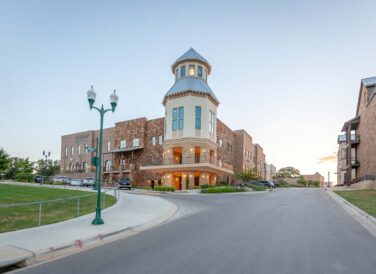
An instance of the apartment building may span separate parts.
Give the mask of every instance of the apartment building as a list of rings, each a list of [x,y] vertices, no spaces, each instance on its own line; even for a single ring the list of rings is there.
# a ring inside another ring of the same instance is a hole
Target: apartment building
[[[344,132],[345,137],[341,137],[344,141],[340,142],[339,146],[345,149],[346,154],[345,157],[345,164],[344,183],[348,185],[365,180],[374,180],[376,176],[376,155],[375,151],[376,137],[376,125],[375,121],[376,117],[376,101],[375,97],[376,77],[361,79],[356,113],[355,117],[345,122],[342,128],[342,132]],[[341,167],[337,167],[342,169],[344,163],[341,162]]]
[[[265,158],[266,158],[262,148],[259,144],[255,144],[255,159],[254,163],[258,174],[260,177],[264,178],[265,174]]]
[[[209,86],[207,81],[211,73],[211,66],[207,60],[191,48],[174,62],[171,68],[175,81],[163,98],[163,104],[166,116],[151,120],[140,118],[116,123],[114,127],[105,129],[103,141],[103,177],[110,182],[119,178],[130,177],[135,185],[155,184],[171,186],[181,190],[197,187],[203,184],[214,184],[219,181],[230,183],[235,183],[235,174],[247,169],[257,168],[260,175],[264,176],[265,155],[260,145],[253,145],[251,135],[244,130],[232,130],[217,117],[217,109],[219,105],[219,101]],[[82,177],[94,176],[94,168],[89,161],[95,154],[85,149],[85,145],[94,146],[99,131],[88,131],[62,136],[62,157],[61,174],[71,177]]]

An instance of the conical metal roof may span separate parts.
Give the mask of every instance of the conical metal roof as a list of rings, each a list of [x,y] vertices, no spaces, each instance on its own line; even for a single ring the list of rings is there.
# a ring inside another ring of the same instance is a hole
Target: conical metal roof
[[[172,70],[174,74],[175,69],[178,64],[183,62],[186,60],[195,60],[200,62],[204,64],[207,68],[208,69],[208,73],[210,73],[211,69],[211,66],[207,60],[195,50],[191,47],[191,48],[176,60],[172,66]]]

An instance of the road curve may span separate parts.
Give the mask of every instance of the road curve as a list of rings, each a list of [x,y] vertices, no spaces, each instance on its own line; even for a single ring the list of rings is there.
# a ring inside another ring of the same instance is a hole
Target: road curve
[[[131,237],[113,242],[67,257],[16,271],[22,273],[162,273],[284,273],[292,274],[311,273],[330,274],[339,273],[376,274],[376,239],[331,199],[322,189],[280,189],[276,191],[256,194],[190,195],[178,194],[160,195],[180,206],[180,213],[169,222]]]

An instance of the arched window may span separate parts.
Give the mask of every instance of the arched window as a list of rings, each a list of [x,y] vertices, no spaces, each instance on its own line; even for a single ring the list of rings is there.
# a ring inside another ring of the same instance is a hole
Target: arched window
[[[108,160],[105,162],[105,168],[106,172],[109,172],[111,169],[111,162],[112,161]]]

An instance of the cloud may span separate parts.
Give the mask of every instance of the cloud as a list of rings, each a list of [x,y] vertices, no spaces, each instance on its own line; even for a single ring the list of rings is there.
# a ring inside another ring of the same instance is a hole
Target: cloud
[[[327,163],[336,162],[337,160],[337,156],[335,155],[328,155],[330,156],[326,156],[319,158],[318,163]]]

